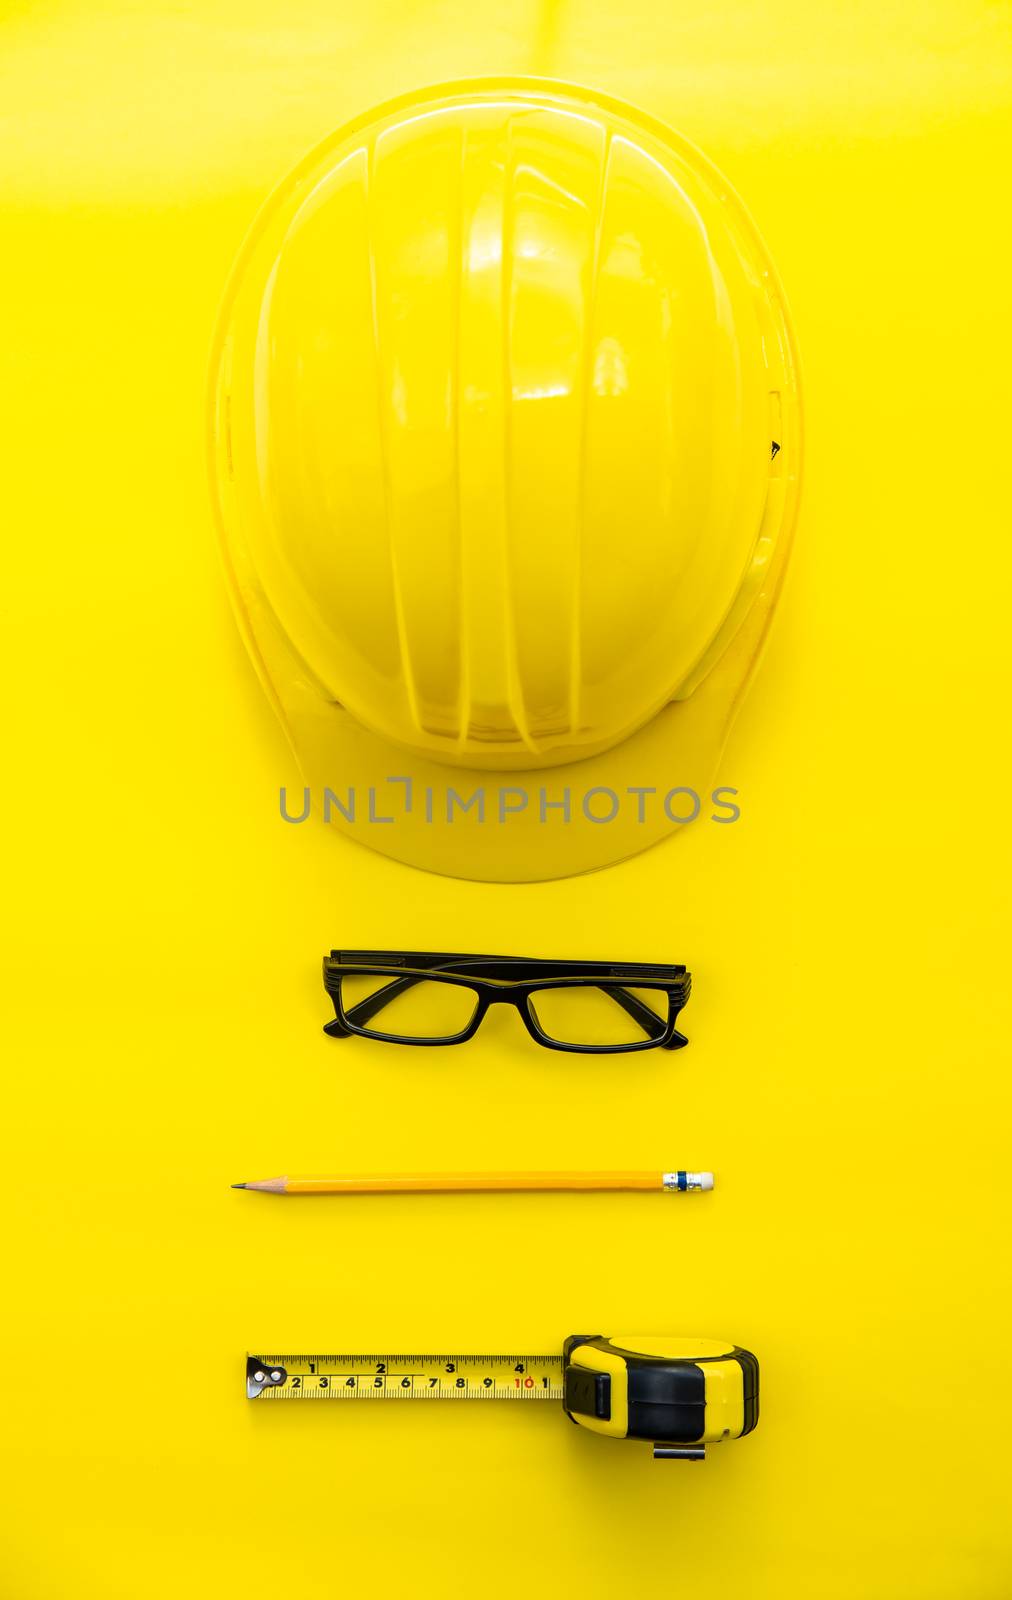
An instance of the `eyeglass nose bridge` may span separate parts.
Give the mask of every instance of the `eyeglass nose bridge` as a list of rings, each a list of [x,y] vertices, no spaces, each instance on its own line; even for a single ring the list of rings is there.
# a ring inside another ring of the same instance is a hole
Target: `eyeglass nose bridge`
[[[480,991],[478,1002],[472,1023],[472,1029],[476,1030],[481,1027],[492,1008],[498,1006],[519,1013],[518,1020],[529,1035],[537,1041],[543,1041],[543,1036],[538,1024],[531,1002],[531,986],[521,981],[509,981]]]
[[[486,997],[489,1005],[501,1004],[514,1005],[519,1001],[523,1001],[527,995],[527,987],[519,983],[510,983],[486,991]]]
[[[480,995],[480,1010],[483,1015],[495,1005],[519,1010],[525,1019],[529,1016],[528,1003],[529,990],[523,983],[509,983],[495,989],[485,989]]]

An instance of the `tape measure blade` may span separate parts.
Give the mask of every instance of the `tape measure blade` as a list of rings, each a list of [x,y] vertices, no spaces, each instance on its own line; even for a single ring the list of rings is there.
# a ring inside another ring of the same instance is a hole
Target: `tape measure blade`
[[[505,1400],[562,1399],[564,1391],[562,1355],[347,1354],[289,1354],[249,1355],[247,1359],[247,1398],[270,1401],[317,1399],[334,1400],[439,1400],[490,1399]]]

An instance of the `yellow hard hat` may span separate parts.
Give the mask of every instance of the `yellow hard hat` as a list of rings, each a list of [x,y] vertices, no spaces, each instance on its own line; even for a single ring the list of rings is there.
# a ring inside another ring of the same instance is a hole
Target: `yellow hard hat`
[[[249,642],[317,800],[330,789],[333,818],[387,855],[471,878],[531,879],[584,870],[629,855],[690,818],[643,796],[705,790],[773,606],[794,513],[800,448],[796,366],[783,299],[759,236],[730,188],[689,144],[628,106],[570,86],[537,79],[443,85],[385,105],[330,137],[280,185],[253,225],[228,287],[214,352],[211,407],[212,476],[226,552]],[[381,789],[394,783],[403,804],[390,826]],[[468,788],[488,805],[451,806]],[[613,793],[631,802],[611,815]]]

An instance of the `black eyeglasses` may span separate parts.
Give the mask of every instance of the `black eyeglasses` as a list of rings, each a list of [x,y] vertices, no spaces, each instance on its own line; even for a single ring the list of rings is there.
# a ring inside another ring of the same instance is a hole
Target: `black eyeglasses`
[[[333,951],[323,962],[324,983],[335,1007],[335,1018],[323,1030],[333,1037],[356,1035],[412,1045],[449,1045],[463,1042],[474,1035],[490,1005],[501,1003],[516,1006],[530,1035],[542,1046],[573,1052],[608,1053],[683,1047],[688,1041],[674,1025],[689,996],[692,978],[684,966],[390,951],[343,951]]]

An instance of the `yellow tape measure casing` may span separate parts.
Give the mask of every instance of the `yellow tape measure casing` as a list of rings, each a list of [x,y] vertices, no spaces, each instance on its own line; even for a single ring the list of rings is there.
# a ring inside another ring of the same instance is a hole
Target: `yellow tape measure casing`
[[[573,1422],[605,1436],[700,1446],[742,1436],[754,1429],[758,1420],[759,1368],[754,1354],[728,1342],[642,1335],[571,1336],[564,1345],[565,1407]]]

